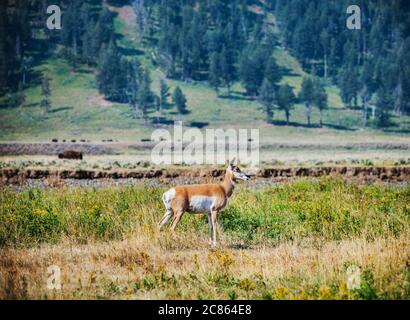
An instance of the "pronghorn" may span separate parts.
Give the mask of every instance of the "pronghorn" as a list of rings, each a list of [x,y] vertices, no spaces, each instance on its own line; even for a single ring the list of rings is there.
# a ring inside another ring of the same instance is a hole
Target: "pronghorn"
[[[162,228],[173,216],[174,218],[171,227],[171,231],[175,234],[175,229],[181,218],[184,212],[195,213],[207,213],[209,226],[209,241],[212,246],[216,246],[216,232],[217,214],[224,209],[234,190],[236,180],[249,180],[250,178],[234,165],[234,159],[227,167],[224,180],[221,184],[208,184],[186,185],[177,186],[168,190],[163,194],[162,199],[167,211],[159,223],[159,232]]]

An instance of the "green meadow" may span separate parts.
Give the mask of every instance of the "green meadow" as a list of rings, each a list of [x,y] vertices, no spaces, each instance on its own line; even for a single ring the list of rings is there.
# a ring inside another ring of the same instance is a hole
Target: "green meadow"
[[[409,274],[408,259],[410,230],[409,211],[410,187],[356,185],[330,179],[324,179],[317,181],[300,181],[257,190],[239,188],[226,210],[219,214],[218,246],[214,250],[208,246],[207,216],[185,214],[174,237],[168,230],[158,234],[157,224],[164,212],[161,195],[165,189],[146,186],[106,188],[78,188],[30,189],[17,193],[5,187],[0,189],[0,266],[0,298],[58,299],[63,298],[162,299],[409,299]],[[46,289],[46,270],[49,265],[58,265],[62,271],[62,290],[52,291]],[[348,288],[347,271],[351,265],[361,269],[361,287],[354,289]]]

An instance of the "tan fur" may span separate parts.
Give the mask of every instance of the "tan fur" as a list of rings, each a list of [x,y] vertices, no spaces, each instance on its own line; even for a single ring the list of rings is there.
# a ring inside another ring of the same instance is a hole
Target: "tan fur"
[[[208,213],[210,240],[215,247],[216,243],[216,231],[217,215],[226,205],[233,192],[236,180],[240,179],[245,180],[250,178],[241,172],[239,168],[235,166],[231,163],[227,168],[223,183],[219,184],[207,184],[185,185],[175,187],[175,194],[164,216],[159,223],[159,231],[173,216],[173,221],[171,227],[172,232],[175,232],[175,229],[181,218],[184,212],[191,212],[190,207],[191,201],[194,196],[211,197],[215,199],[212,204],[210,213]]]

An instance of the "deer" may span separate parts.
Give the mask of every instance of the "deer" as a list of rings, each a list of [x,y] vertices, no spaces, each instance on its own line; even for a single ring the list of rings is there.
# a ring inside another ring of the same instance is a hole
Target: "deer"
[[[209,233],[209,243],[212,247],[216,247],[217,216],[226,206],[234,191],[235,185],[238,180],[246,181],[251,178],[241,171],[239,167],[234,164],[235,158],[229,164],[226,170],[223,182],[219,184],[206,184],[178,185],[163,193],[162,199],[166,209],[165,214],[158,224],[159,233],[167,222],[172,218],[171,231],[175,237],[175,229],[185,212],[192,213],[202,213],[208,215]]]

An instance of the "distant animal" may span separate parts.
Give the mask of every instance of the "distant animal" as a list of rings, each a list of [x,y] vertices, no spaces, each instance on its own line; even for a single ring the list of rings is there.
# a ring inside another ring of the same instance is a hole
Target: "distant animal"
[[[242,172],[239,167],[234,165],[234,160],[231,161],[226,170],[224,180],[221,184],[208,184],[186,185],[180,185],[170,189],[163,194],[162,199],[166,209],[165,213],[158,226],[160,232],[164,226],[173,216],[173,221],[171,227],[171,231],[175,234],[175,229],[181,218],[185,212],[194,213],[205,213],[208,215],[209,231],[209,242],[214,248],[216,244],[217,217],[218,213],[224,209],[233,193],[235,186],[236,180],[250,180],[249,176]]]
[[[72,150],[64,150],[63,152],[58,154],[58,158],[63,159],[71,159],[82,160],[83,158],[83,154],[80,152],[79,152]]]

